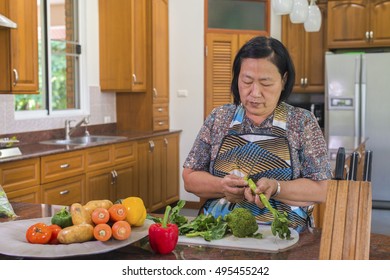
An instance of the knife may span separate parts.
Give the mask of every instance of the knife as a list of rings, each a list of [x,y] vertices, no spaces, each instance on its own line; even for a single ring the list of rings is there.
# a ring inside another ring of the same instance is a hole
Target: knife
[[[340,147],[338,150],[336,158],[335,174],[334,179],[337,180],[343,180],[344,178],[344,174],[345,156],[345,149],[344,147]]]
[[[347,179],[351,180],[356,181],[357,177],[357,171],[358,163],[359,153],[355,151],[355,152],[352,153],[350,161],[350,165],[349,178]]]
[[[365,155],[365,159],[363,173],[363,181],[367,181],[370,182],[371,180],[372,161],[372,158],[373,154],[371,150],[366,150]]]

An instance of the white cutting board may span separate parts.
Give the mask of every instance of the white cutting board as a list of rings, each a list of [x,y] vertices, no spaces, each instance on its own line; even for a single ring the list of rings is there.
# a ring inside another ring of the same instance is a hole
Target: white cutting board
[[[196,245],[207,246],[239,250],[256,251],[271,252],[275,252],[286,251],[297,243],[299,239],[299,235],[298,232],[290,228],[291,232],[291,239],[287,240],[274,236],[271,231],[271,227],[267,225],[260,225],[258,232],[263,233],[263,239],[249,238],[240,238],[230,235],[218,240],[205,241],[203,237],[191,237],[179,236],[178,244],[187,244]]]

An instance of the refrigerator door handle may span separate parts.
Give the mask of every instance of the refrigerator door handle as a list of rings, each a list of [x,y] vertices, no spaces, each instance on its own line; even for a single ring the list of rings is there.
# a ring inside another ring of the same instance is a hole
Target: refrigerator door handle
[[[366,96],[366,92],[367,94],[366,87],[366,59],[364,55],[362,55],[362,65],[361,69],[362,69],[361,74],[362,76],[361,81],[362,79],[361,86],[361,117],[360,115],[361,121],[361,127],[360,125],[361,134],[358,136],[364,139],[366,138],[366,101],[367,103]]]
[[[360,89],[361,74],[360,70],[361,66],[361,57],[360,55],[356,57],[355,62],[355,77],[354,102],[355,100],[354,109],[354,114],[355,112],[354,121],[355,119],[354,124],[355,138],[360,137],[361,132],[360,119],[360,93],[361,87]]]

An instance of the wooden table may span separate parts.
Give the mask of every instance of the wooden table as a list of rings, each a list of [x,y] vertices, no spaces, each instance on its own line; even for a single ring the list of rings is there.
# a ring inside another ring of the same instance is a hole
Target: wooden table
[[[171,260],[178,259],[182,260],[186,259],[211,260],[245,260],[249,259],[270,260],[317,260],[319,256],[321,233],[320,229],[315,229],[311,232],[307,231],[301,234],[298,243],[293,247],[284,252],[272,253],[227,249],[199,246],[178,244],[173,253],[166,255],[160,255],[153,253],[149,246],[147,237],[128,246],[107,253],[77,257],[67,258],[70,259],[75,259],[92,260],[97,259],[120,260]],[[58,207],[45,204],[13,203],[13,208],[19,219],[28,219],[53,216],[53,209],[58,209]],[[390,260],[390,236],[378,234],[371,234],[370,259],[383,260]],[[13,260],[21,258],[0,254],[0,260]],[[0,219],[0,222],[6,222],[6,219]]]

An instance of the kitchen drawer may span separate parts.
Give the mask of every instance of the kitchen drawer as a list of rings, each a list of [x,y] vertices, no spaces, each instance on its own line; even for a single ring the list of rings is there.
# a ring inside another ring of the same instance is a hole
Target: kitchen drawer
[[[153,117],[156,118],[161,117],[165,116],[164,117],[169,115],[169,108],[167,103],[161,103],[157,104],[153,104]]]
[[[135,142],[130,141],[128,142],[120,143],[113,145],[113,156],[114,164],[125,163],[136,160],[137,150],[137,143]]]
[[[169,128],[169,117],[167,116],[168,117],[164,117],[154,118],[153,121],[153,130],[156,131],[168,130]]]
[[[36,203],[41,203],[40,192],[40,186],[32,186],[34,187],[29,187],[13,191],[7,191],[7,197],[9,201],[14,202]]]
[[[85,187],[85,175],[80,175],[74,177],[42,185],[42,195],[43,203],[49,204],[70,206],[73,203],[83,203],[83,191]]]
[[[75,152],[71,152],[63,153],[47,156],[41,157],[41,183],[46,183],[74,176],[83,174],[85,171],[85,164],[84,151],[79,151]]]
[[[40,183],[39,162],[39,158],[34,158],[32,159],[22,160],[18,161],[14,161],[0,164],[0,183],[5,191],[13,191],[24,188],[39,185]]]
[[[85,153],[86,161],[86,170],[89,171],[95,170],[107,167],[111,165],[112,163],[113,152],[112,151],[112,145],[103,145],[105,146],[101,146],[87,149]]]

